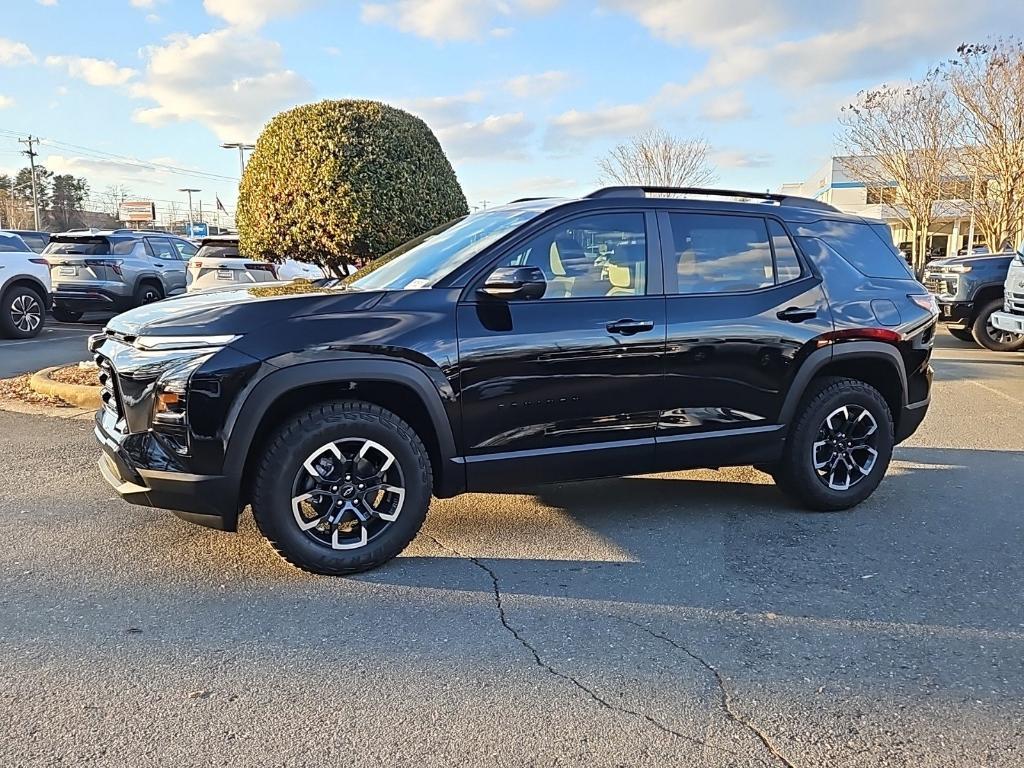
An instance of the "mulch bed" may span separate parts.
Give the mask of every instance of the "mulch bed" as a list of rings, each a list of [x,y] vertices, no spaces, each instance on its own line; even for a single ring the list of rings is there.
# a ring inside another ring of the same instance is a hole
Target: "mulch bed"
[[[98,371],[96,368],[81,368],[77,366],[71,366],[56,370],[49,375],[50,379],[63,383],[90,386],[99,386]]]
[[[29,388],[29,374],[7,379],[0,379],[0,399],[8,399],[41,405],[57,407],[75,407],[65,401],[57,397],[36,393]]]

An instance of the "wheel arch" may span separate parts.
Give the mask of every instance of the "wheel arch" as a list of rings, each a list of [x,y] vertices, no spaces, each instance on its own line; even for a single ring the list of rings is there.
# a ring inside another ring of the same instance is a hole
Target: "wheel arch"
[[[0,299],[6,296],[9,290],[16,287],[25,287],[34,290],[40,297],[44,305],[48,304],[50,292],[48,288],[37,278],[31,275],[20,275],[11,278],[0,287]]]
[[[975,291],[973,299],[974,305],[972,316],[972,322],[980,310],[982,304],[988,303],[1003,298],[1004,292],[1004,284],[1001,282],[986,284],[981,286]]]
[[[316,403],[330,400],[357,399],[373,403],[393,412],[412,426],[423,441],[430,455],[435,481],[435,495],[442,497],[455,495],[465,490],[465,470],[463,464],[453,461],[456,455],[454,435],[441,395],[426,373],[411,363],[389,360],[354,359],[302,364],[277,370],[263,378],[252,390],[241,407],[231,429],[225,460],[225,474],[239,479],[240,505],[247,501],[245,494],[259,449],[288,416]]]
[[[872,341],[850,341],[817,350],[810,355],[797,373],[787,394],[779,420],[785,424],[791,423],[798,407],[812,381],[823,376],[840,376],[865,382],[879,391],[887,402],[898,432],[898,422],[907,404],[908,385],[905,367],[900,352],[887,343]]]

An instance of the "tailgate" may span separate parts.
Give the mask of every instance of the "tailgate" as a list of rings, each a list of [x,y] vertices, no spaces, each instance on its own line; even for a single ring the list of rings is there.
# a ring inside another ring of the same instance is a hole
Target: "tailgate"
[[[109,258],[66,255],[50,255],[47,259],[50,267],[51,281],[54,285],[62,283],[105,281],[118,281],[122,280],[121,261]]]

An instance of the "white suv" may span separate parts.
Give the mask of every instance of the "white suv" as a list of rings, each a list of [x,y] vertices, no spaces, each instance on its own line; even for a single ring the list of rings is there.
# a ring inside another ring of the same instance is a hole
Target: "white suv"
[[[23,339],[37,337],[45,323],[47,309],[50,303],[50,272],[48,262],[30,249],[19,235],[0,231],[0,337]]]
[[[201,240],[199,252],[189,260],[186,277],[186,288],[189,292],[235,284],[289,281],[298,278],[317,280],[327,277],[323,269],[316,265],[289,259],[280,265],[249,259],[239,255],[238,235],[217,235]]]

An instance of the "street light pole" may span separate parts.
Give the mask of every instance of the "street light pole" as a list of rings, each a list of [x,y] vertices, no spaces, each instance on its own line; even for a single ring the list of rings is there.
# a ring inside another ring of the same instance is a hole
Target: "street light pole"
[[[240,179],[242,174],[244,174],[245,164],[245,150],[255,150],[255,145],[241,142],[232,142],[228,143],[223,143],[220,147],[227,149],[238,149],[240,165]]]
[[[188,235],[191,236],[194,223],[192,201],[192,193],[197,193],[202,191],[200,189],[192,188],[182,188],[177,191],[188,193],[189,222]]]

